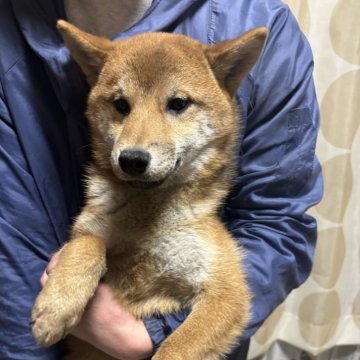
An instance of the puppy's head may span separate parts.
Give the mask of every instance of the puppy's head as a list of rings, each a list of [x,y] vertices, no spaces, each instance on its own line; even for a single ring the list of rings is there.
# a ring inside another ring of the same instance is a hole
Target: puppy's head
[[[205,169],[209,169],[221,153],[231,152],[237,132],[237,114],[233,99],[242,79],[256,62],[262,50],[267,34],[266,29],[261,28],[253,30],[236,39],[211,46],[207,46],[185,36],[165,33],[153,33],[143,34],[123,41],[115,42],[86,33],[63,21],[58,21],[58,28],[73,57],[84,73],[91,87],[91,92],[89,97],[87,115],[91,129],[95,162],[102,168],[111,168],[119,179],[133,186],[147,188],[172,183],[189,182]]]

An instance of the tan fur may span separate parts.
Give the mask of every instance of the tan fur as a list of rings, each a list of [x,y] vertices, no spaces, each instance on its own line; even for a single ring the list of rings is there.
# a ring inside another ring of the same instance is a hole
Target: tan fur
[[[86,205],[74,224],[71,240],[61,253],[59,262],[36,301],[33,311],[33,333],[38,343],[47,346],[59,341],[77,324],[101,277],[112,287],[119,302],[135,316],[141,318],[157,313],[169,313],[185,307],[192,307],[192,312],[181,327],[168,338],[153,357],[154,360],[217,360],[229,351],[244,328],[248,317],[250,297],[241,263],[241,252],[218,217],[217,211],[228,192],[233,174],[238,128],[238,112],[233,98],[241,80],[254,64],[261,52],[267,33],[263,28],[254,30],[237,39],[212,46],[206,46],[184,36],[167,34],[147,34],[116,43],[84,33],[61,20],[58,27],[69,49],[93,86],[89,98],[87,114],[91,130],[94,159],[88,173]],[[119,152],[130,147],[146,149],[152,156],[150,165],[145,174],[134,176],[123,172],[118,163]],[[72,339],[69,359],[110,359],[110,357],[76,339]],[[169,98],[191,98],[191,105],[182,112],[174,115],[167,107]],[[132,107],[130,113],[122,116],[111,102],[120,97],[126,98]]]

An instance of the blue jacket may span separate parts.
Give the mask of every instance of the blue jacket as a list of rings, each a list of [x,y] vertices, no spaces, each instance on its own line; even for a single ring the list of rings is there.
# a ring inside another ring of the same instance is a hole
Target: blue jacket
[[[220,212],[230,230],[246,251],[246,265],[253,296],[252,317],[242,340],[244,344],[276,306],[282,302],[290,291],[300,285],[309,276],[316,238],[316,221],[304,212],[320,200],[322,193],[321,173],[314,151],[319,122],[319,114],[312,79],[313,60],[310,48],[288,8],[280,0],[154,0],[151,8],[139,23],[115,38],[121,39],[146,31],[167,31],[187,34],[205,43],[212,43],[237,36],[245,31],[258,26],[267,26],[271,31],[262,57],[243,83],[238,93],[242,116],[242,143],[239,155],[239,173],[227,201]],[[88,158],[88,143],[86,121],[83,115],[88,88],[78,68],[72,61],[55,28],[56,19],[65,17],[62,0],[0,0],[0,287],[0,359],[58,359],[62,346],[43,349],[36,346],[32,337],[29,321],[33,301],[40,289],[39,278],[53,252],[68,239],[69,228],[82,203],[82,179],[83,167]],[[180,324],[187,313],[181,313],[146,320],[146,327],[157,345]],[[240,358],[235,351],[231,359]]]

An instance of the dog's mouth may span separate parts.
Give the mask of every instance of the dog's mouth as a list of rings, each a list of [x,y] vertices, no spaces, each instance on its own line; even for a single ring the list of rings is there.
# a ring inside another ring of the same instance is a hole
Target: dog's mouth
[[[159,187],[162,183],[163,184],[166,179],[167,178],[157,181],[127,181],[127,185],[128,183],[131,187],[139,189],[151,189]]]
[[[165,177],[162,179],[156,181],[138,180],[130,180],[126,181],[127,184],[134,188],[147,190],[148,189],[153,189],[159,187],[175,172],[176,172],[181,164],[181,160],[182,159],[178,158],[175,165],[173,170]]]

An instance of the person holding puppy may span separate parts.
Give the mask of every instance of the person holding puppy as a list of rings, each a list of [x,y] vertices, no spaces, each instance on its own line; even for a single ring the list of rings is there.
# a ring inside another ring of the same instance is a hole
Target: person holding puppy
[[[1,293],[0,298],[1,318],[0,357],[6,359],[58,359],[62,352],[61,345],[46,349],[37,347],[33,341],[29,322],[32,304],[39,290],[38,279],[47,265],[47,270],[41,277],[42,285],[46,282],[47,275],[56,264],[56,256],[47,264],[51,256],[68,238],[68,230],[82,203],[81,176],[88,158],[86,122],[83,113],[88,88],[80,71],[72,61],[55,27],[57,19],[66,18],[79,27],[96,34],[120,40],[143,32],[162,31],[182,33],[211,44],[229,38],[233,38],[254,27],[265,26],[270,30],[263,56],[243,82],[237,96],[241,109],[242,132],[240,136],[239,171],[231,193],[221,210],[222,218],[246,252],[245,263],[253,296],[252,315],[247,329],[229,359],[245,358],[249,338],[278,304],[309,275],[316,237],[316,222],[304,212],[320,200],[322,192],[321,172],[314,153],[319,118],[312,78],[312,57],[309,46],[288,9],[281,1],[234,1],[182,0],[175,3],[167,0],[137,1],[35,1],[8,0],[0,3],[0,43],[3,50],[0,56],[0,161],[2,177],[0,184],[1,199],[0,238]],[[187,316],[186,312],[150,318],[142,322],[133,318],[118,305],[107,286],[101,283],[74,334],[118,359],[141,359],[149,357],[167,336],[175,330]]]

